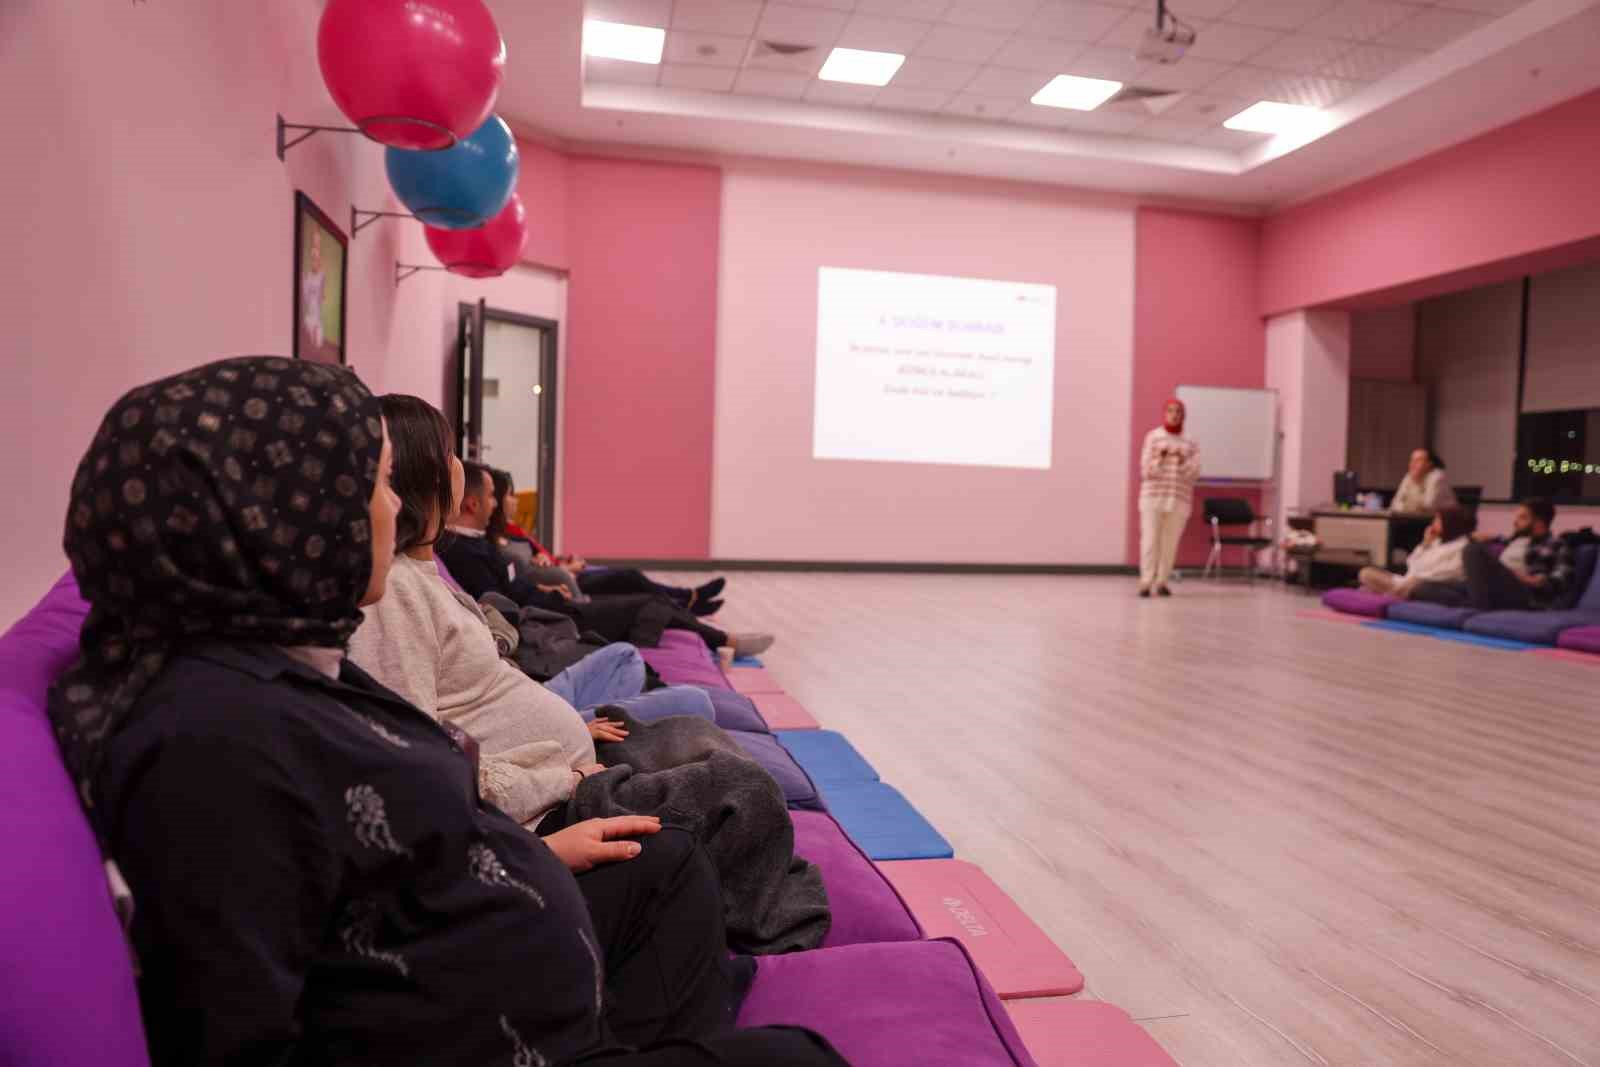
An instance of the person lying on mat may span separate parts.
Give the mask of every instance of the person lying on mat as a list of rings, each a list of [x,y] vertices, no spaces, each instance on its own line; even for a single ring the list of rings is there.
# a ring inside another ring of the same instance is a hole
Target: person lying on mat
[[[134,897],[129,932],[151,1061],[157,1067],[326,1062],[361,1067],[603,1063],[625,1067],[793,1064],[838,1067],[844,1062],[820,1037],[800,1030],[729,1030],[754,964],[728,955],[716,871],[691,835],[640,816],[584,823],[541,840],[477,797],[469,756],[434,720],[345,660],[342,646],[386,585],[397,504],[386,482],[391,458],[377,401],[347,368],[300,360],[257,357],[217,362],[134,389],[112,406],[78,468],[69,495],[64,544],[88,610],[78,656],[51,688],[48,705],[62,755],[102,846]]]
[[[817,946],[828,927],[826,900],[817,869],[793,856],[793,828],[777,782],[711,721],[710,698],[701,690],[681,686],[647,693],[628,709],[604,706],[587,726],[571,704],[503,659],[477,605],[442,582],[433,558],[434,547],[459,500],[462,464],[451,454],[451,430],[442,415],[417,397],[388,396],[381,402],[395,453],[393,485],[400,502],[395,545],[399,548],[384,597],[368,609],[350,644],[350,658],[380,683],[475,739],[480,749],[479,785],[484,795],[526,828],[545,835],[598,811],[657,815],[694,829],[719,871],[730,939],[744,951],[784,951]],[[704,709],[702,717],[670,716],[641,723],[642,709],[681,695],[692,695]]]
[[[530,578],[536,586],[565,587],[572,599],[582,602],[587,596],[653,593],[664,596],[698,616],[713,616],[724,604],[719,598],[727,582],[720,577],[694,588],[675,587],[657,582],[635,569],[590,566],[579,557],[557,558],[509,519],[516,509],[514,480],[509,472],[489,467],[493,486],[490,502],[492,508],[487,527],[488,539],[515,565],[517,576]]]
[[[1404,575],[1397,575],[1383,568],[1370,566],[1360,569],[1359,580],[1363,589],[1406,599],[1412,599],[1421,583],[1459,582],[1464,576],[1463,553],[1470,543],[1469,537],[1475,525],[1474,521],[1464,510],[1457,507],[1447,507],[1440,510],[1426,529],[1422,543],[1408,556]]]
[[[1457,507],[1457,499],[1447,479],[1443,460],[1429,448],[1418,448],[1411,454],[1407,472],[1390,503],[1390,511],[1408,513],[1434,513],[1446,507]]]
[[[1520,505],[1514,517],[1512,537],[1504,543],[1497,559],[1489,542],[1477,541],[1467,546],[1463,554],[1463,575],[1453,580],[1429,581],[1415,592],[1416,599],[1453,606],[1467,606],[1481,611],[1502,610],[1540,610],[1554,607],[1575,579],[1575,562],[1571,545],[1550,531],[1557,510],[1548,499],[1530,498]]]
[[[736,655],[756,655],[770,647],[776,638],[764,633],[730,634],[702,622],[684,607],[659,594],[597,595],[582,603],[574,602],[564,586],[542,585],[514,576],[514,570],[486,534],[494,509],[492,479],[486,467],[468,461],[463,464],[465,483],[461,506],[448,528],[452,536],[440,542],[438,553],[448,571],[469,595],[480,600],[488,593],[497,593],[519,604],[560,612],[576,620],[581,629],[592,631],[611,641],[627,641],[639,647],[655,647],[665,628],[687,629],[699,635],[712,650],[729,645]]]

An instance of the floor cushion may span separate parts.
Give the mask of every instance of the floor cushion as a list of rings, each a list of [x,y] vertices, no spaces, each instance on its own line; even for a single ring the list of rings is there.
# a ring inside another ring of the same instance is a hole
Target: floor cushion
[[[793,730],[814,730],[820,727],[818,721],[795,698],[783,693],[759,693],[750,695],[759,713],[773,731]]]
[[[1600,614],[1578,611],[1496,611],[1477,614],[1465,622],[1464,629],[1468,632],[1544,645],[1554,645],[1562,632],[1567,629],[1589,625],[1600,625]]]
[[[823,797],[828,810],[856,843],[873,860],[939,859],[953,857],[953,850],[947,840],[893,787],[883,782],[869,782],[858,784],[837,784],[829,787]]]
[[[735,730],[729,730],[729,735],[745,750],[748,755],[771,774],[782,790],[787,804],[791,809],[812,810],[824,810],[825,806],[820,797],[816,786],[790,754],[770,733]]]
[[[701,638],[688,630],[667,629],[656,647],[639,649],[643,658],[668,684],[691,685],[727,690],[731,688],[714,655]]]
[[[87,610],[70,576],[59,581],[35,608],[0,638],[0,837],[12,859],[12,877],[0,878],[0,1023],[0,1061],[22,1067],[143,1067],[148,1063],[131,964],[112,905],[99,852],[58,753],[44,710],[48,685],[76,654],[78,629]]]
[[[736,691],[750,695],[782,693],[784,691],[771,674],[763,667],[730,667],[726,673],[727,681]]]
[[[702,687],[712,702],[716,724],[728,730],[737,730],[769,734],[770,728],[750,698],[726,689]]]
[[[1006,1007],[1018,1030],[1041,1067],[1177,1067],[1177,1062],[1141,1027],[1122,1010],[1105,1002],[1054,998],[1008,1000]]]
[[[1558,637],[1557,644],[1562,648],[1583,652],[1600,654],[1600,624],[1565,629]]]
[[[923,936],[922,930],[893,885],[826,813],[810,811],[792,812],[796,853],[819,866],[832,913],[832,923],[822,947],[879,942],[917,940]]]
[[[1005,1010],[962,947],[948,940],[853,945],[760,958],[756,982],[737,1019],[740,1026],[787,1025],[808,1027],[827,1037],[853,1067],[1014,1067],[1036,1067]]]
[[[774,735],[796,760],[820,789],[826,791],[830,786],[845,785],[879,781],[879,774],[842,734],[831,730],[806,730],[778,731]]]
[[[1386,610],[1390,605],[1398,602],[1397,598],[1360,589],[1340,588],[1327,591],[1322,598],[1324,605],[1334,610],[1349,614],[1383,618]]]
[[[1386,616],[1390,620],[1457,630],[1461,629],[1465,621],[1477,613],[1476,609],[1464,607],[1453,607],[1417,601],[1399,601],[1387,607]]]

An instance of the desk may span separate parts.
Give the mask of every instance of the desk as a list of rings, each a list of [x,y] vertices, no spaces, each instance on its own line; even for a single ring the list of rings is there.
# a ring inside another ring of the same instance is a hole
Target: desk
[[[1423,532],[1432,520],[1432,515],[1422,514],[1323,507],[1312,509],[1313,530],[1324,549],[1346,552],[1364,552],[1375,565],[1393,569],[1392,550],[1408,551],[1421,542]]]

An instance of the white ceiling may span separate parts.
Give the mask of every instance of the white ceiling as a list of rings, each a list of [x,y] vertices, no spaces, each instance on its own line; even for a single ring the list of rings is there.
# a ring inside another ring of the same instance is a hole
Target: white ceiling
[[[1171,0],[1171,9],[1199,32],[1185,59],[1170,66],[1137,62],[1132,51],[1153,17],[1154,0],[592,0],[550,0],[535,4],[491,1],[507,41],[509,65],[500,111],[511,120],[560,140],[912,168],[1082,185],[1152,196],[1263,208],[1319,193],[1600,85],[1600,0]],[[1135,86],[1178,91],[1159,111],[1135,101],[1081,113],[1031,105],[1029,98],[1058,72],[1113,79]],[[665,60],[657,66],[580,57],[585,16],[667,28]],[[1328,133],[1310,144],[1225,130],[1222,121],[1260,98],[1324,107]],[[909,57],[889,85],[882,89],[818,81],[815,75],[833,46],[901,52]],[[796,56],[760,55],[760,40],[814,47]]]

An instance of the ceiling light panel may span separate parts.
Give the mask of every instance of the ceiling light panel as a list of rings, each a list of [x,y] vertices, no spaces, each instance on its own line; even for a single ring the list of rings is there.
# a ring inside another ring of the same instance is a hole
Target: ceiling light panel
[[[645,64],[660,64],[666,35],[662,28],[604,21],[591,19],[584,22],[583,49],[585,55],[600,59],[610,59]]]
[[[883,86],[888,84],[905,60],[905,56],[897,53],[873,51],[840,47],[833,49],[817,76],[822,81],[851,83],[858,85]]]
[[[1121,90],[1123,82],[1069,75],[1058,75],[1031,97],[1032,104],[1081,111],[1092,111]]]
[[[1324,121],[1320,109],[1274,101],[1259,101],[1223,122],[1225,128],[1238,131],[1279,135],[1291,135],[1303,133]]]

